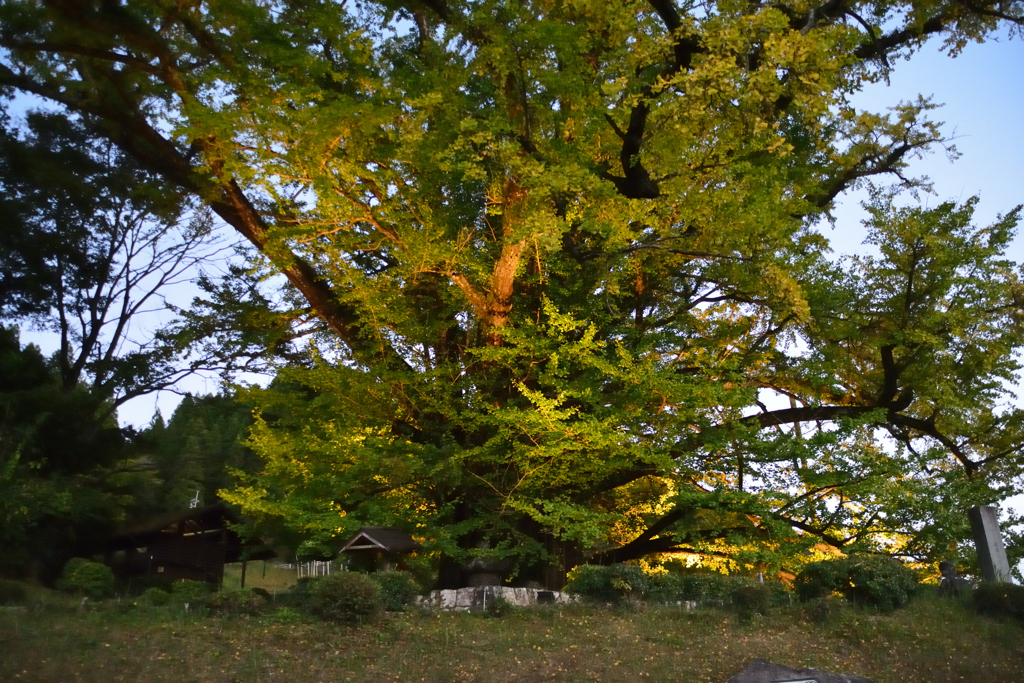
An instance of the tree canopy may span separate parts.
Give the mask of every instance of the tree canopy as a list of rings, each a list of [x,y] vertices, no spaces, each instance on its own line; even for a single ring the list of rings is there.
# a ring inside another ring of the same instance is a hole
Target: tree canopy
[[[1020,413],[1001,404],[1016,373],[1022,303],[1018,269],[1003,256],[1020,209],[984,229],[971,225],[973,201],[927,209],[900,206],[886,186],[915,187],[906,160],[945,142],[925,100],[909,101],[887,114],[857,111],[849,97],[935,34],[954,52],[1005,24],[1020,31],[1020,1],[787,0],[775,3],[535,0],[333,2],[328,0],[101,1],[21,0],[0,7],[0,83],[65,107],[163,181],[200,199],[252,245],[254,266],[283,274],[292,292],[261,325],[306,334],[305,353],[281,370],[274,385],[245,397],[263,410],[249,443],[266,461],[262,472],[228,495],[251,514],[284,521],[320,544],[365,523],[401,525],[444,555],[441,584],[460,583],[459,562],[480,553],[511,559],[521,576],[561,573],[582,560],[605,562],[676,550],[769,563],[821,542],[843,549],[866,543],[923,558],[960,538],[951,511],[999,498],[1020,472]],[[869,227],[881,256],[834,264],[816,225],[842,193],[868,182],[876,186]]]
[[[91,134],[82,123],[59,113],[30,112],[21,128],[8,118],[0,135],[0,207],[6,220],[0,237],[0,316],[52,334],[57,341],[56,361],[62,387],[69,392],[84,384],[106,405],[103,420],[127,400],[174,385],[190,371],[178,363],[180,352],[174,340],[144,331],[138,318],[162,308],[167,291],[185,281],[185,274],[214,253],[208,222],[193,200],[146,171],[108,141]]]

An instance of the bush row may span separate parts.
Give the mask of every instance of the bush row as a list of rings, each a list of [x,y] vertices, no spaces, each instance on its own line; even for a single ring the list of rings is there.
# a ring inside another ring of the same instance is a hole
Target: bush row
[[[385,610],[400,611],[410,604],[421,591],[410,573],[390,571],[371,574],[343,572],[313,579],[302,579],[289,591],[278,596],[275,602],[282,607],[303,612],[326,620],[347,623],[359,623],[373,618]],[[256,615],[267,610],[272,600],[268,592],[259,588],[216,592],[203,582],[188,580],[167,581],[158,576],[146,579],[133,581],[134,588],[141,591],[132,604],[153,607],[169,605],[187,605],[191,608],[232,615]],[[108,566],[83,558],[72,558],[66,565],[56,587],[63,592],[98,600],[114,596],[116,580]],[[17,604],[25,600],[24,588],[16,582],[0,581],[0,604]]]
[[[326,620],[342,623],[361,623],[373,619],[385,610],[400,611],[413,601],[420,591],[409,574],[402,572],[382,572],[374,574],[365,574],[354,572],[340,572],[323,577],[302,579],[288,591],[273,597],[266,591],[259,588],[224,591],[211,591],[208,585],[198,581],[180,580],[170,585],[170,591],[161,586],[150,586],[139,595],[136,603],[152,607],[189,604],[190,609],[201,609],[225,615],[257,615],[267,611],[273,605]]]
[[[1008,617],[1024,621],[1024,586],[1009,583],[983,582],[976,589],[973,594],[973,602],[975,609],[981,613],[1001,617]]]
[[[808,564],[794,579],[794,588],[802,601],[810,601],[837,594],[852,602],[884,611],[894,610],[907,604],[920,587],[915,573],[903,564],[889,557],[874,555],[850,555],[844,558],[832,559]]]
[[[685,601],[707,603],[734,604],[741,611],[763,612],[770,606],[789,602],[789,594],[781,583],[770,581],[760,583],[749,577],[727,575],[713,572],[685,574],[674,573],[646,574],[638,565],[616,564],[604,566],[584,565],[572,571],[566,590],[590,601],[616,603],[624,601],[643,601],[655,604],[673,604]]]
[[[771,606],[789,602],[791,595],[781,583],[771,581],[760,583],[750,578],[710,572],[646,574],[639,566],[626,564],[603,566],[584,565],[574,570],[565,589],[593,602],[643,601],[662,604],[690,601],[732,606],[741,614],[766,613]],[[797,595],[825,617],[836,609],[837,600],[889,611],[904,606],[920,588],[913,571],[888,556],[853,555],[806,565],[792,583]],[[403,572],[383,572],[369,575],[353,572],[342,572],[314,579],[302,579],[291,590],[276,597],[277,605],[297,617],[302,612],[327,621],[359,624],[373,619],[386,610],[401,611],[421,592],[410,574]],[[255,615],[265,612],[273,600],[268,592],[260,589],[212,592],[207,584],[196,581],[180,580],[168,585],[148,587],[137,598],[135,604],[156,607],[187,604],[195,608],[228,615]],[[105,565],[80,558],[69,561],[57,586],[64,592],[99,599],[114,595],[114,577]],[[1024,620],[1024,587],[1006,583],[982,583],[973,593],[973,606],[981,613]],[[16,582],[0,580],[0,605],[22,604],[26,598],[24,586]]]
[[[788,602],[791,594],[782,583],[771,581],[759,583],[748,577],[726,575],[718,573],[667,573],[648,575],[637,565],[617,564],[606,566],[584,565],[573,571],[565,590],[590,600],[615,603],[627,600],[641,600],[653,603],[672,603],[683,601],[726,604],[731,603],[742,611],[762,612],[770,606]],[[917,591],[918,583],[915,572],[890,557],[871,555],[851,555],[843,558],[827,560],[808,564],[794,580],[793,586],[801,601],[810,601],[836,595],[859,605],[887,611],[904,606]]]

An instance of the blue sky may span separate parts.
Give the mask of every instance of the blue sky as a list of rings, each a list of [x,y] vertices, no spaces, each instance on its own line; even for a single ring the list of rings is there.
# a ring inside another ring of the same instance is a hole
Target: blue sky
[[[924,159],[914,161],[908,171],[912,176],[928,175],[934,183],[935,195],[922,195],[922,201],[933,204],[952,199],[965,199],[975,194],[980,196],[979,208],[975,216],[979,225],[991,223],[995,217],[1024,202],[1024,39],[1009,40],[1004,36],[997,41],[968,45],[960,56],[951,59],[942,51],[940,41],[934,39],[909,60],[896,62],[888,85],[881,83],[870,85],[853,100],[861,108],[880,111],[921,94],[944,106],[932,112],[932,119],[945,122],[944,130],[962,156],[951,164],[940,148]],[[858,208],[865,195],[856,193],[842,199],[835,230],[824,228],[837,253],[851,253],[862,250],[863,232],[859,224],[864,212]],[[1018,237],[1011,257],[1019,263],[1024,261],[1024,239]]]

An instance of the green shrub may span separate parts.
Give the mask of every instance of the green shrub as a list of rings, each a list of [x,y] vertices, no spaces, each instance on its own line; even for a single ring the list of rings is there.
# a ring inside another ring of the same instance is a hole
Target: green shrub
[[[23,604],[27,598],[25,587],[20,583],[8,580],[0,580],[0,605],[16,605]]]
[[[834,595],[829,595],[824,597],[811,600],[807,604],[805,613],[808,619],[814,623],[821,625],[831,623],[840,618],[847,608],[847,604],[845,598]]]
[[[302,577],[286,591],[277,595],[275,601],[279,606],[302,610],[308,610],[312,599],[312,588],[314,580],[312,577]]]
[[[115,580],[110,568],[100,563],[82,558],[72,558],[65,566],[61,577],[57,583],[57,588],[63,592],[86,596],[92,599],[100,599],[112,596],[114,592]]]
[[[824,598],[834,593],[841,593],[848,601],[886,611],[905,606],[917,591],[918,583],[915,574],[903,564],[889,557],[877,555],[851,555],[846,558],[822,561],[807,565],[793,581],[801,600],[806,601]]]
[[[650,586],[646,598],[652,603],[671,604],[684,601],[692,601],[704,604],[735,604],[736,590],[754,585],[764,587],[755,589],[755,592],[767,595],[768,605],[785,605],[791,603],[791,594],[785,585],[777,581],[769,581],[759,582],[750,577],[730,575],[707,571],[694,572],[690,571],[678,572],[671,572],[649,576]]]
[[[764,585],[768,587],[771,595],[771,605],[776,606],[787,606],[792,604],[792,600],[793,594],[789,587],[781,581],[773,580],[765,580]]]
[[[765,583],[761,583],[751,580],[736,583],[731,595],[731,601],[736,611],[742,616],[747,617],[757,614],[766,615],[771,605],[773,597],[771,587]]]
[[[362,623],[378,616],[383,609],[383,602],[380,586],[365,574],[353,572],[338,572],[315,580],[311,585],[309,599],[309,610],[320,619],[345,623]]]
[[[584,565],[574,569],[564,590],[592,601],[617,602],[627,598],[643,598],[650,586],[649,578],[638,565],[615,564],[606,566]]]
[[[225,615],[234,616],[243,615],[254,616],[263,613],[267,608],[267,601],[262,597],[251,590],[243,589],[212,593],[205,598],[204,605],[212,611]]]
[[[485,616],[496,618],[503,618],[520,610],[519,608],[502,596],[497,596],[485,604],[484,610]]]
[[[848,581],[846,563],[841,559],[819,561],[808,564],[800,571],[794,579],[794,588],[801,601],[809,601],[821,599],[836,593],[845,595]]]
[[[173,582],[171,586],[171,595],[174,602],[180,603],[201,604],[210,595],[210,588],[206,583],[199,581],[187,579],[180,579]]]
[[[849,584],[846,597],[856,603],[870,606],[885,611],[889,611],[905,606],[917,591],[918,583],[915,573],[903,564],[889,557],[876,555],[851,555],[846,559]]]
[[[1024,587],[1009,583],[995,582],[983,582],[973,591],[973,601],[975,609],[980,613],[995,616],[1006,616],[1024,620]]]
[[[145,605],[156,607],[167,605],[171,598],[171,594],[166,591],[156,587],[149,587],[139,595],[138,602]]]
[[[583,565],[573,569],[569,576],[569,580],[563,589],[567,592],[575,594],[588,600],[611,602],[618,599],[618,595],[612,586],[607,566]]]
[[[704,603],[720,601],[725,602],[729,600],[736,585],[737,577],[715,572],[699,572],[681,575],[682,599]]]
[[[410,573],[397,571],[388,571],[375,573],[370,575],[371,579],[380,586],[384,609],[391,611],[402,611],[404,607],[410,604],[421,591]]]
[[[681,575],[671,572],[655,574],[648,577],[648,591],[645,598],[650,602],[656,604],[671,604],[688,599],[683,594],[684,583]]]

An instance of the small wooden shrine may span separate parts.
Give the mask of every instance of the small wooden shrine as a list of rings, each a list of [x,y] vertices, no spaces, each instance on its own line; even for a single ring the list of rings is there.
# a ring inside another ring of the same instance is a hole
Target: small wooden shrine
[[[367,570],[389,570],[399,567],[403,556],[420,549],[420,544],[402,530],[394,527],[378,527],[368,526],[360,529],[345,543],[339,552],[339,557],[346,553],[352,556],[353,563],[357,568]]]
[[[111,537],[106,546],[105,561],[119,577],[126,579],[145,576],[160,576],[168,580],[189,579],[218,584],[222,581],[225,563],[256,559],[267,559],[276,555],[273,551],[257,543],[245,543],[230,526],[241,522],[240,518],[221,501],[209,505],[161,515],[130,526]]]

